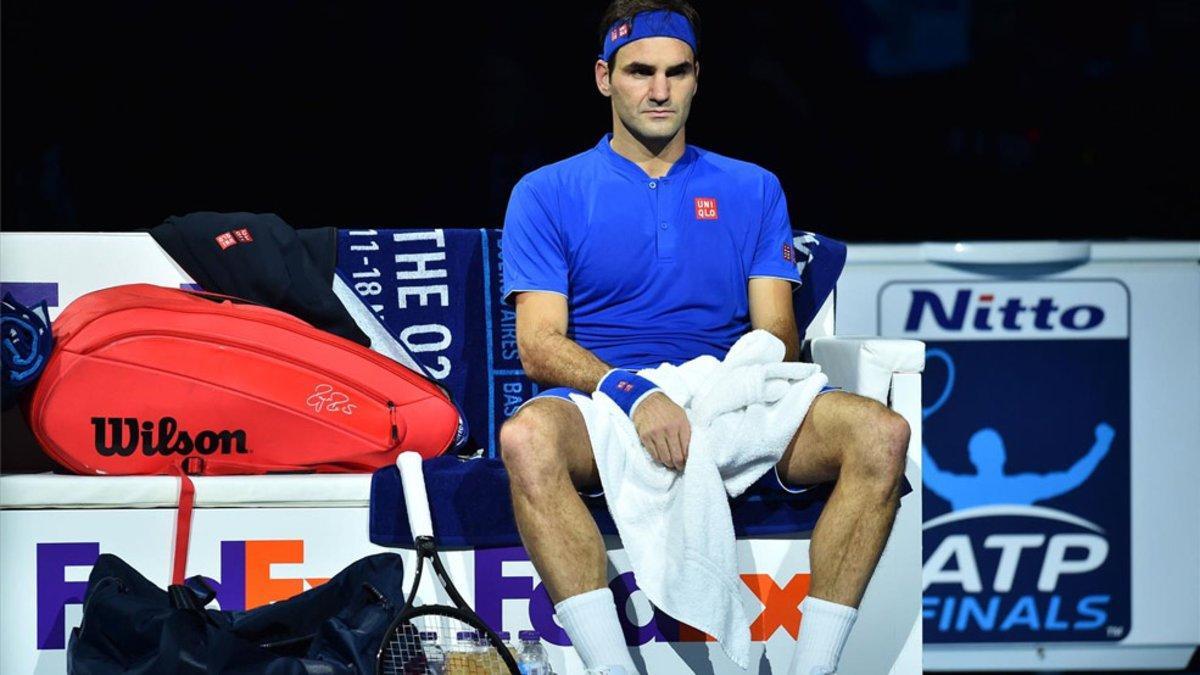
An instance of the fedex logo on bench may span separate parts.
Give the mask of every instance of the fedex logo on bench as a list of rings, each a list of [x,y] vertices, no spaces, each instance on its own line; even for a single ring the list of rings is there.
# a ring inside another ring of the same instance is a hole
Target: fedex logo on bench
[[[571,644],[562,628],[555,622],[553,605],[543,585],[535,582],[532,573],[514,573],[505,567],[519,567],[509,563],[526,563],[530,560],[522,547],[480,550],[475,552],[475,609],[482,619],[491,626],[502,626],[511,632],[530,625],[552,644],[565,647]],[[752,641],[765,642],[781,628],[795,640],[801,623],[800,602],[807,596],[810,574],[793,574],[782,584],[768,574],[741,574],[742,581],[763,605],[750,627]],[[632,647],[654,642],[706,642],[714,639],[696,629],[677,621],[655,609],[652,618],[641,625],[630,619],[627,612],[619,610],[618,615],[627,643]],[[632,572],[624,572],[609,582],[617,607],[624,608],[638,589]],[[504,604],[509,601],[528,601],[527,625],[519,612],[514,618],[511,607],[507,613]]]
[[[220,579],[205,578],[216,592],[216,603],[224,610],[246,610],[290,597],[328,581],[327,577],[274,578],[271,574],[272,564],[304,563],[304,540],[266,540],[224,541],[220,543]],[[65,623],[66,606],[81,605],[87,588],[86,580],[68,581],[68,568],[91,567],[101,552],[99,542],[76,542],[72,543],[41,543],[37,545],[37,579],[36,584],[37,630],[36,637],[38,650],[65,649],[67,627]]]
[[[272,577],[271,565],[304,563],[304,540],[289,540],[237,540],[220,542],[220,579],[205,577],[216,593],[216,605],[227,611],[250,609],[288,598],[328,581],[328,577]],[[497,628],[514,629],[531,625],[553,644],[565,647],[571,643],[555,621],[553,605],[542,585],[529,574],[506,571],[506,563],[528,563],[528,556],[521,547],[479,550],[474,552],[474,607],[486,623]],[[68,573],[69,568],[91,567],[101,553],[99,542],[38,543],[37,547],[36,616],[36,643],[39,650],[64,650],[67,632],[66,611],[69,605],[82,605],[88,583],[77,572]],[[751,640],[764,642],[781,629],[796,638],[801,620],[799,605],[809,590],[809,574],[794,574],[781,583],[768,574],[741,574],[742,581],[763,605],[751,626]],[[629,619],[627,611],[618,613],[628,644],[636,646],[652,642],[706,642],[713,638],[655,610],[652,618],[642,626]],[[629,571],[609,582],[618,606],[625,606],[639,589]],[[513,613],[508,601],[527,601],[527,613]]]

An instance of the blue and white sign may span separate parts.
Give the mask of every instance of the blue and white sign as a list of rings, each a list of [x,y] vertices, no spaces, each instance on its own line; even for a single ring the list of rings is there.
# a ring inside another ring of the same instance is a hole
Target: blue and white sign
[[[1065,642],[1121,640],[1130,630],[1130,418],[1129,294],[1118,281],[982,281],[892,282],[880,290],[877,307],[881,335],[922,339],[928,346],[924,388],[924,634],[926,643],[979,642]]]

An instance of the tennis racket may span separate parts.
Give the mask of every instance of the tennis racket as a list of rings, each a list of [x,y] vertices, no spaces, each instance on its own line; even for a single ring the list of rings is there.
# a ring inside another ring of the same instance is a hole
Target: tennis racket
[[[433,531],[422,467],[422,458],[417,452],[402,452],[397,458],[408,516],[417,555],[417,566],[414,581],[403,608],[386,632],[377,660],[377,675],[519,675],[514,655],[463,599],[449,578],[440,560]],[[430,564],[437,578],[454,605],[414,605],[426,561]]]

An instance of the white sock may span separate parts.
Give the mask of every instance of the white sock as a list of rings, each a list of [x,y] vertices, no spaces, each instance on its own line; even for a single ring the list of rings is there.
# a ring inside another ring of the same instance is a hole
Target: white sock
[[[828,675],[836,672],[841,653],[858,614],[857,609],[809,596],[799,604],[803,617],[792,663],[788,671],[788,675]]]
[[[612,592],[607,587],[570,597],[555,605],[555,613],[587,669],[619,666],[630,675],[635,675],[638,671],[634,665],[619,622]]]

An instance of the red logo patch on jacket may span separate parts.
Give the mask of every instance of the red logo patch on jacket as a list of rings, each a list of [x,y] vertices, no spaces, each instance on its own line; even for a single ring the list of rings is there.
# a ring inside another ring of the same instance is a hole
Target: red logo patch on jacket
[[[222,250],[224,250],[236,245],[238,241],[231,232],[225,232],[216,236],[215,240]]]
[[[716,220],[718,217],[718,207],[716,198],[702,197],[696,197],[695,202],[696,220]]]

